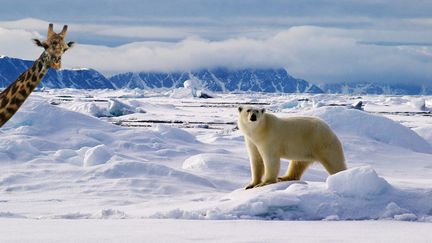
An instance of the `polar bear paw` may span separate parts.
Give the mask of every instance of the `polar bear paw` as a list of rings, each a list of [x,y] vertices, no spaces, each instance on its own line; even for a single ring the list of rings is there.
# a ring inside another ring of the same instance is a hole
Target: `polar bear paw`
[[[265,181],[256,185],[255,187],[260,187],[275,183],[278,181],[276,180],[268,180],[270,181]]]
[[[245,189],[246,190],[250,189],[255,187],[257,185],[251,184],[250,184],[246,186]]]
[[[277,180],[279,182],[287,181],[291,181],[300,180],[292,177],[284,176],[282,177],[278,177]]]
[[[256,187],[259,183],[260,184],[259,180],[258,182],[252,182],[245,187],[245,191],[246,190]]]

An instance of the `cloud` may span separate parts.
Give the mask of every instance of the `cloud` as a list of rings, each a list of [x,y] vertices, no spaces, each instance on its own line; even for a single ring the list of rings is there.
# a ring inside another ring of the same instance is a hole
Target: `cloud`
[[[36,57],[40,54],[42,49],[38,48],[32,43],[31,38],[38,38],[42,37],[36,32],[30,32],[30,31],[11,29],[13,30],[2,28],[0,26],[0,55],[4,55],[29,59],[32,59]]]
[[[73,22],[53,22],[56,30],[60,30],[64,23],[70,25],[68,37],[82,44],[92,44],[112,46],[117,46],[133,42],[156,41],[178,42],[190,37],[198,37],[209,40],[223,40],[242,37],[257,39],[265,39],[293,27],[304,26],[311,26],[329,29],[339,29],[365,43],[385,45],[403,44],[407,43],[416,44],[430,43],[432,34],[429,30],[432,22],[430,18],[404,18],[400,19],[386,18],[373,18],[366,16],[318,16],[228,16],[220,19],[197,17],[147,17],[141,22],[133,22],[134,19],[125,20],[109,24]],[[41,33],[46,33],[48,21],[30,18],[11,21],[0,21],[0,27],[11,29],[34,31]]]
[[[130,71],[185,71],[205,68],[226,67],[233,69],[244,68],[276,68],[285,67],[291,75],[317,83],[366,81],[402,83],[406,82],[429,83],[432,76],[432,46],[416,45],[404,45],[403,42],[413,40],[421,42],[431,34],[420,34],[416,38],[406,38],[418,32],[408,31],[380,31],[354,30],[339,28],[329,28],[309,26],[299,26],[276,32],[264,38],[239,37],[213,41],[198,37],[188,37],[175,42],[148,41],[131,43],[115,47],[110,47],[98,45],[79,44],[64,55],[63,62],[64,67],[90,67],[108,74]],[[12,29],[0,28],[0,54],[29,59],[35,59],[42,51],[30,43],[30,38],[45,35],[47,23],[43,22],[32,26],[39,32],[20,29]],[[401,44],[391,45],[383,45],[369,44],[376,40],[380,40],[386,36],[390,36],[389,40],[401,40]],[[81,32],[105,29],[99,26],[85,25],[79,27]],[[131,32],[140,30],[132,29],[125,29],[123,34],[119,28],[119,35],[127,35]],[[107,27],[101,35],[107,35],[116,34]],[[19,26],[7,26],[11,28]]]
[[[362,44],[356,37],[356,33],[348,33],[344,30],[321,28],[307,26],[292,28],[265,39],[236,38],[220,41],[210,41],[198,38],[189,38],[177,43],[149,42],[135,43],[113,48],[85,45],[79,46],[65,58],[72,65],[80,65],[89,66],[105,72],[140,71],[166,71],[189,70],[205,68],[226,67],[234,69],[254,67],[258,68],[285,67],[292,75],[320,83],[347,81],[409,82],[425,83],[430,82],[432,60],[430,55],[432,48],[422,46],[385,46]]]
[[[139,41],[157,40],[160,41],[178,41],[193,36],[215,37],[222,38],[230,36],[229,32],[225,26],[195,26],[163,26],[155,24],[154,25],[112,24],[96,24],[68,23],[50,22],[38,19],[30,18],[11,21],[0,21],[0,27],[8,29],[23,30],[32,31],[40,33],[46,33],[47,29],[49,23],[54,23],[54,31],[60,31],[64,23],[69,25],[68,37],[83,43],[94,42],[90,40],[98,40],[100,45],[112,43],[112,39],[122,40],[127,43]],[[157,17],[155,21],[165,21]],[[252,32],[250,29],[240,32]]]
[[[430,10],[432,6],[432,1],[414,0],[408,2],[404,0],[365,0],[361,1],[347,0],[319,0],[309,1],[287,0],[271,0],[267,1],[257,0],[161,0],[157,1],[143,0],[108,1],[96,0],[92,1],[84,0],[44,0],[36,1],[16,0],[3,3],[0,9],[0,20],[20,19],[27,18],[23,20],[0,22],[0,26],[6,28],[17,28],[41,32],[46,30],[46,22],[35,19],[28,19],[29,16],[60,24],[67,23],[72,27],[71,36],[81,43],[113,46],[132,42],[153,40],[178,41],[193,36],[197,36],[211,40],[222,40],[239,37],[258,38],[268,38],[276,33],[292,27],[309,25],[323,27],[330,27],[384,32],[387,30],[402,31],[416,30],[415,34],[430,32]],[[63,11],[59,12],[59,5]]]

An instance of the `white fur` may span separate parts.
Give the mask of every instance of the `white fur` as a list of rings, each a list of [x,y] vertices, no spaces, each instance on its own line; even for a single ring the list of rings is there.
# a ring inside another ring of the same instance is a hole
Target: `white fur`
[[[238,127],[245,136],[245,141],[250,160],[251,167],[252,181],[245,189],[269,184],[277,182],[278,179],[281,181],[290,180],[299,180],[308,165],[316,161],[321,163],[330,174],[332,174],[346,169],[345,160],[341,143],[335,134],[325,122],[317,118],[311,117],[299,117],[279,118],[260,109],[249,106],[239,107]],[[285,175],[278,178],[280,168],[280,158],[292,160]],[[251,121],[254,116],[257,121]]]

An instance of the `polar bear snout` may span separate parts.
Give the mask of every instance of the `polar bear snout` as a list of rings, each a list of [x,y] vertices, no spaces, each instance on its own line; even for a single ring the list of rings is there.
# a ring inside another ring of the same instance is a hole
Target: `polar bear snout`
[[[239,113],[239,117],[241,120],[242,118],[244,122],[254,123],[259,123],[262,117],[264,116],[265,110],[264,108],[258,109],[260,108],[256,108],[249,106],[244,107],[240,106],[238,109]]]
[[[251,122],[257,122],[260,117],[262,114],[261,115],[260,110],[251,110],[253,109],[247,111],[248,113],[248,118],[250,119],[247,119]]]

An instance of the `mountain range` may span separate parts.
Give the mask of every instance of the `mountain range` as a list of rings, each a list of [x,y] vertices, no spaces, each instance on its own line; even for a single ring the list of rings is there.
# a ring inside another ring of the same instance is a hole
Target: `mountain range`
[[[102,89],[106,88],[111,89],[115,88],[110,80],[109,80],[100,73],[92,69],[82,68],[84,69],[66,69],[58,71],[51,69],[49,69],[38,88],[46,87],[49,88],[66,88],[89,89]],[[29,61],[20,59],[2,56],[0,58],[0,87],[6,87],[15,80],[18,76],[32,65],[33,61]]]
[[[177,72],[131,72],[121,73],[108,78],[97,71],[93,69],[81,68],[83,69],[65,69],[57,71],[50,69],[47,74],[43,79],[39,87],[56,88],[97,89],[113,89],[128,88],[132,89],[173,88],[183,87],[183,83],[187,80],[194,80],[210,91],[221,92],[246,91],[261,92],[302,93],[331,93],[354,94],[384,94],[407,95],[432,94],[432,88],[416,85],[411,85],[381,84],[368,82],[327,84],[319,86],[310,83],[302,79],[293,78],[284,68],[269,69],[249,68],[234,70],[223,68],[205,69],[197,71]],[[31,65],[32,61],[25,60],[3,56],[0,56],[0,87],[6,87]]]
[[[231,70],[224,68],[218,68],[214,69],[206,69],[198,71],[182,72],[172,72],[168,73],[162,72],[155,72],[123,73],[111,77],[110,80],[117,88],[174,88],[183,87],[183,83],[187,80],[195,80],[207,89],[213,91],[219,92],[240,91],[271,92],[298,93],[320,93],[324,92],[318,86],[311,84],[304,80],[295,78],[289,75],[285,69],[249,69]]]
[[[352,83],[345,83],[327,84],[318,86],[327,93],[348,94],[362,95],[363,94],[372,94],[379,95],[383,94],[388,95],[432,95],[432,86],[428,86],[413,84],[387,84],[368,82],[356,82]]]

